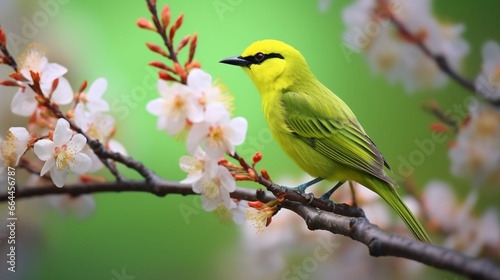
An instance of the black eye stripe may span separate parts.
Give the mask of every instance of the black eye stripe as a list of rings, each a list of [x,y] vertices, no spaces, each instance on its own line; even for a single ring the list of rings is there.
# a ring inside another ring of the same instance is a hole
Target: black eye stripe
[[[275,58],[284,59],[284,58],[281,54],[277,53],[273,53],[265,54],[259,52],[259,53],[256,54],[251,56],[242,57],[242,59],[244,59],[248,61],[249,63],[254,64],[260,64],[266,60],[270,58]]]

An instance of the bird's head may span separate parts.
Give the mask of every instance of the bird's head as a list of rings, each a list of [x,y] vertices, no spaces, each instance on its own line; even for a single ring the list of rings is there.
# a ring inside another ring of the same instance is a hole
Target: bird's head
[[[229,57],[220,61],[222,63],[239,66],[243,68],[245,72],[249,75],[261,93],[270,90],[274,91],[284,89],[289,87],[299,80],[305,78],[310,72],[305,60],[301,53],[294,48],[280,41],[274,40],[262,40],[254,43],[247,47],[240,56]]]

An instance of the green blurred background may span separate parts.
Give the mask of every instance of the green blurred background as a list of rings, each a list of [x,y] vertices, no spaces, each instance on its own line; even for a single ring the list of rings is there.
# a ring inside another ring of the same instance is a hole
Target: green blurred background
[[[420,91],[412,95],[405,93],[402,85],[390,86],[384,77],[373,75],[361,55],[355,53],[347,59],[341,50],[344,27],[340,12],[350,1],[334,0],[327,12],[319,12],[317,1],[251,1],[247,0],[195,1],[158,1],[158,5],[170,4],[172,17],[185,13],[184,24],[177,36],[177,42],[186,34],[197,32],[199,36],[196,58],[207,72],[227,85],[235,97],[235,115],[249,119],[248,142],[238,149],[244,156],[249,157],[257,150],[265,153],[261,164],[275,178],[298,173],[299,169],[289,160],[270,137],[260,107],[260,97],[250,80],[241,70],[217,63],[220,59],[241,53],[246,46],[259,39],[272,38],[284,41],[298,48],[307,59],[312,70],[323,83],[342,98],[351,108],[391,165],[397,168],[417,147],[414,140],[430,138],[429,123],[435,119],[421,110],[419,105],[431,99],[440,101],[444,109],[463,102],[471,94],[453,82],[441,90]],[[18,251],[19,262],[17,279],[117,279],[124,271],[135,279],[217,279],[224,253],[237,243],[239,230],[233,224],[222,222],[212,214],[200,210],[197,198],[172,195],[162,198],[140,193],[96,194],[97,209],[90,218],[83,220],[54,211],[39,211],[44,203],[37,199],[18,201],[24,216],[19,216],[27,225],[17,230],[23,236],[25,251]],[[178,167],[178,158],[186,153],[184,144],[155,129],[156,118],[145,111],[146,102],[157,97],[155,72],[146,63],[159,58],[146,49],[145,42],[160,43],[158,35],[138,28],[134,22],[141,17],[150,18],[144,1],[0,0],[0,23],[7,32],[22,36],[11,49],[17,58],[31,40],[47,46],[49,60],[66,66],[69,70],[67,77],[76,91],[83,80],[91,81],[104,76],[110,84],[104,97],[110,102],[112,115],[116,118],[118,130],[116,139],[125,145],[129,153],[167,179],[180,180],[185,176]],[[465,23],[464,38],[469,42],[471,51],[464,61],[463,74],[473,78],[481,67],[481,46],[488,39],[500,40],[500,34],[495,30],[499,1],[489,0],[480,2],[434,1],[435,12],[442,20]],[[450,176],[447,143],[443,143],[415,169],[414,177],[419,187],[434,178],[450,181],[464,195],[469,187],[467,183]],[[15,91],[11,88],[1,88],[2,100],[0,128],[5,131],[12,126],[25,126],[26,119],[10,116],[8,105]],[[33,22],[46,4],[50,11],[45,24],[37,27],[32,36],[26,36],[27,21]],[[481,201],[484,207],[498,203],[499,188],[484,188]],[[122,168],[123,173],[133,178],[139,178],[137,174]],[[10,72],[2,67],[2,80]],[[187,217],[180,214],[183,209],[192,214]],[[238,279],[236,275],[226,279]]]

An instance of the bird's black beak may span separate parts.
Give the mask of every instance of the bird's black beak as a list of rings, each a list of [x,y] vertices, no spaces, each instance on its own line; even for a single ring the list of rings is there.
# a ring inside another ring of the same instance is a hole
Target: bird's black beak
[[[247,60],[243,58],[240,56],[234,56],[222,60],[218,62],[222,63],[239,66],[248,66],[252,63]]]

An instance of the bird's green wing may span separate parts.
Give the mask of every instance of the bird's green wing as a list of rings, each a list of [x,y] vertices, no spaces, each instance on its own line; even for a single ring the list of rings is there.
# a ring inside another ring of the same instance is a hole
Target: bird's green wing
[[[369,137],[364,132],[352,113],[343,111],[344,106],[338,106],[331,108],[325,108],[326,104],[338,105],[334,102],[325,102],[317,104],[322,101],[303,94],[293,92],[284,92],[281,98],[281,102],[285,109],[286,115],[286,124],[295,136],[299,138],[320,153],[342,165],[374,176],[391,184],[395,183],[383,172],[383,167],[385,162],[381,154]],[[342,102],[339,98],[336,101]]]

